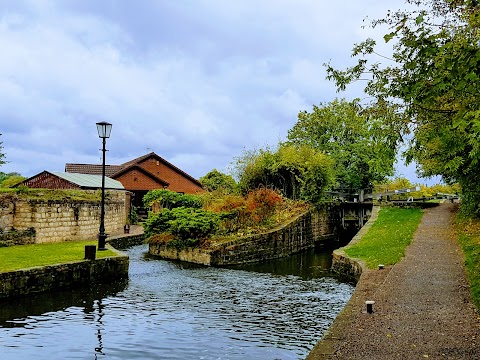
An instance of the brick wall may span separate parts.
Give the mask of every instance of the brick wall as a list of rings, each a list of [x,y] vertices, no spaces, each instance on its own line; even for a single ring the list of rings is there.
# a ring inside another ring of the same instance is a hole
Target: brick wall
[[[156,175],[165,181],[169,183],[168,189],[172,191],[179,192],[183,192],[189,194],[196,193],[204,191],[200,186],[191,180],[160,161],[158,161],[154,158],[150,158],[138,164],[143,168],[151,173]]]
[[[0,199],[0,231],[4,234],[14,231],[19,232],[34,228],[35,234],[35,243],[96,239],[99,229],[101,205],[99,201],[77,201],[63,200],[55,201],[24,199],[10,195]],[[125,191],[107,191],[105,207],[105,227],[106,233],[117,232],[122,230],[126,220]]]

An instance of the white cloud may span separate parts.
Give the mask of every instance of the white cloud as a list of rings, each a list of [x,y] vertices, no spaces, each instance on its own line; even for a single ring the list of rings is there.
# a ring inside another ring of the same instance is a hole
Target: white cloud
[[[340,66],[347,63],[353,43],[363,39],[365,32],[359,29],[365,15],[379,12],[390,5],[378,0],[326,3],[315,0],[216,1],[210,0],[175,2],[141,1],[136,3],[120,1],[32,1],[0,3],[0,46],[4,55],[0,59],[0,137],[9,162],[0,171],[17,171],[30,176],[44,169],[61,170],[66,162],[90,162],[99,159],[99,143],[94,122],[105,120],[113,123],[112,137],[108,141],[108,159],[117,164],[152,150],[196,177],[200,177],[213,168],[225,169],[234,156],[240,155],[242,150],[277,144],[294,124],[299,111],[310,110],[312,105],[329,101],[338,96],[333,85],[325,80],[325,70],[322,64],[332,59]],[[353,97],[361,93],[354,89]]]

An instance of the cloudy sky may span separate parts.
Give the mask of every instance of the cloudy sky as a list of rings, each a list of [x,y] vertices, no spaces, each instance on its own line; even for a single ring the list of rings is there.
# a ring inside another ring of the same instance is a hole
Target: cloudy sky
[[[312,105],[331,101],[336,97],[362,97],[359,86],[338,95],[333,84],[325,80],[325,63],[330,61],[340,68],[352,63],[350,52],[352,45],[374,34],[371,29],[361,29],[365,18],[382,17],[388,9],[396,10],[403,7],[403,0],[324,1],[318,0],[58,0],[0,0],[0,133],[8,163],[0,168],[4,172],[18,172],[27,177],[44,170],[63,171],[65,162],[101,163],[100,143],[94,123],[104,120],[113,123],[112,136],[107,142],[107,163],[118,164],[153,151],[197,178],[214,168],[226,172],[233,158],[240,155],[242,150],[276,145],[296,122],[298,112],[311,109]],[[400,166],[399,172],[415,181],[413,171]]]

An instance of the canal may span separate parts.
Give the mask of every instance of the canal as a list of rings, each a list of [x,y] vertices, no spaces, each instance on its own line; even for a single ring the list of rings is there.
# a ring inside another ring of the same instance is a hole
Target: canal
[[[331,261],[330,253],[317,250],[266,263],[230,268],[212,268],[162,260],[147,256],[147,246],[141,245],[126,250],[130,257],[130,278],[120,282],[93,287],[39,295],[0,303],[0,360],[19,359],[212,359],[233,360],[304,359],[308,353],[349,299],[354,287],[337,280],[328,273]]]

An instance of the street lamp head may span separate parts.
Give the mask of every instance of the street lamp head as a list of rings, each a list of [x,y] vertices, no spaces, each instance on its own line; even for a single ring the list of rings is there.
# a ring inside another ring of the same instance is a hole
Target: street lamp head
[[[112,127],[112,124],[104,121],[102,122],[100,122],[96,123],[98,134],[100,138],[109,138],[110,136],[111,131]]]

